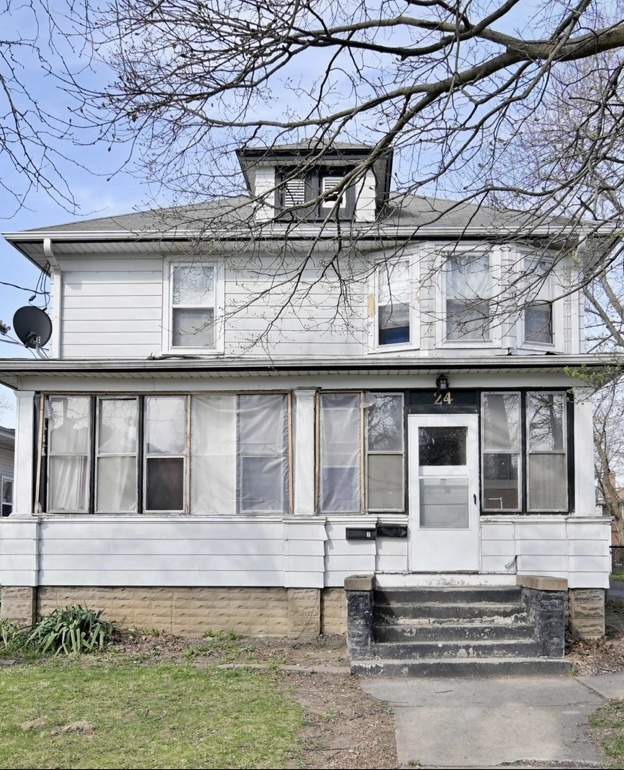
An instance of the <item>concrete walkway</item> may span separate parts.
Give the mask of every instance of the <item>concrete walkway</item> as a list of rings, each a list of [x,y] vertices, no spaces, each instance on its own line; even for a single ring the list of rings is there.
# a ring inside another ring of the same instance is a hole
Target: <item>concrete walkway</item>
[[[442,768],[496,768],[502,766],[556,768],[590,768],[603,766],[604,762],[586,735],[587,717],[610,699],[624,699],[624,672],[587,677],[570,676],[475,679],[361,679],[361,686],[372,696],[387,702],[394,708],[399,763],[401,767]]]

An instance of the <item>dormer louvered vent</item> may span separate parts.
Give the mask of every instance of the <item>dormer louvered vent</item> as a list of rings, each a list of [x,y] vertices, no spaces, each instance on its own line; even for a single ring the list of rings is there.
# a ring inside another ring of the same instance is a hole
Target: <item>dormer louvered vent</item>
[[[305,202],[305,179],[302,177],[297,177],[286,181],[284,187],[284,202],[286,206],[302,206]]]
[[[326,203],[331,203],[336,202],[340,197],[341,201],[341,207],[345,205],[345,200],[342,190],[340,192],[333,190],[343,182],[343,176],[324,176],[321,181],[321,193],[324,197]]]

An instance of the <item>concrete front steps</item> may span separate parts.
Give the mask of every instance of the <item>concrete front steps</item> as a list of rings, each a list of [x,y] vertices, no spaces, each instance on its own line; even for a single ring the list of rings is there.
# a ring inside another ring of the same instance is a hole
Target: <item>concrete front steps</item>
[[[372,643],[365,649],[352,651],[351,672],[366,676],[405,677],[446,677],[548,675],[569,673],[571,666],[561,657],[545,657],[528,615],[521,588],[517,587],[415,588],[377,589],[372,592]]]

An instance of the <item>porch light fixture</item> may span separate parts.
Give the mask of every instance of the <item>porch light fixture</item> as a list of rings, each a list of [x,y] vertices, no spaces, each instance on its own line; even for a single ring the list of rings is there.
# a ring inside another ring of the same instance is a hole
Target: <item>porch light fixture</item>
[[[440,374],[436,379],[436,388],[438,392],[447,392],[449,385],[446,375]]]

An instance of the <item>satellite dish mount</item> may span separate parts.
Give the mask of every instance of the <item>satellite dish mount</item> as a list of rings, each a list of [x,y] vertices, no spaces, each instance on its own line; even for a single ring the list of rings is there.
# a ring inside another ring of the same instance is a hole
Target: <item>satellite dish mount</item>
[[[48,342],[52,333],[52,324],[50,318],[44,311],[39,308],[30,305],[19,308],[14,315],[13,320],[13,326],[15,333],[25,347],[35,350],[38,355],[42,355],[41,350]]]

